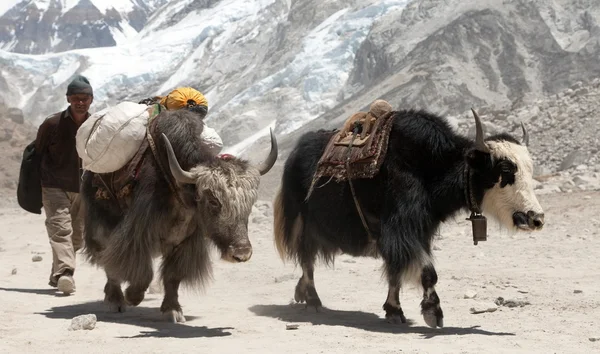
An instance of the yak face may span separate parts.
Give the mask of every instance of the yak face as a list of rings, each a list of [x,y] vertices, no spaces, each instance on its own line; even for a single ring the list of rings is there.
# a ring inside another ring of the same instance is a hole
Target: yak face
[[[243,161],[236,160],[227,162],[221,161],[211,166],[201,166],[193,167],[190,171],[196,178],[197,204],[197,214],[205,223],[207,235],[214,243],[220,251],[222,259],[232,262],[244,262],[250,259],[252,254],[252,248],[248,235],[248,220],[253,206],[257,199],[260,175],[254,168],[246,169]]]
[[[533,184],[533,163],[527,148],[529,138],[526,130],[523,125],[523,144],[506,133],[489,138],[484,142],[481,123],[475,111],[473,111],[477,127],[477,135],[474,149],[470,150],[467,156],[468,166],[474,170],[477,189],[482,192],[481,208],[484,213],[488,214],[510,229],[533,231],[542,229],[544,222],[544,214],[535,194]]]
[[[544,214],[535,194],[533,186],[533,164],[526,147],[515,142],[507,140],[493,140],[485,142],[491,152],[487,154],[476,152],[480,154],[479,172],[481,186],[484,190],[481,206],[483,212],[491,215],[507,228],[532,231],[542,229],[544,222]]]
[[[260,176],[266,174],[276,162],[278,150],[275,138],[271,130],[271,150],[268,156],[260,166],[254,166],[245,161],[236,158],[226,159],[216,158],[194,167],[189,172],[182,169],[168,139],[163,133],[162,138],[165,143],[171,173],[178,183],[195,185],[197,194],[196,201],[197,214],[206,231],[207,235],[215,244],[221,253],[222,259],[233,262],[244,262],[250,259],[252,252],[252,247],[248,237],[248,220],[253,206],[257,199]]]

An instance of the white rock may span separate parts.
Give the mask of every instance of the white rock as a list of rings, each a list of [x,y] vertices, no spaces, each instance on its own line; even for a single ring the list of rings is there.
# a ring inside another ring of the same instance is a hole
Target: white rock
[[[88,315],[84,315],[78,316],[73,318],[69,330],[90,330],[94,329],[97,321],[97,318],[95,314],[86,314]]]
[[[472,299],[476,297],[477,296],[477,292],[472,290],[467,290],[464,295],[464,298],[467,299]]]
[[[598,180],[594,178],[589,176],[582,175],[580,176],[575,176],[573,179],[573,183],[578,186],[587,185],[595,185],[600,184]]]

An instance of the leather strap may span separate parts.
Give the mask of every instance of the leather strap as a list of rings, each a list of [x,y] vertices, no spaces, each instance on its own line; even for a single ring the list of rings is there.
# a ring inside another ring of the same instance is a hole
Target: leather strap
[[[359,202],[356,195],[352,181],[350,170],[350,153],[354,139],[358,136],[358,129],[357,125],[353,130],[352,138],[347,149],[345,167],[346,165],[346,170],[348,177],[347,177],[350,188],[355,205],[358,213],[361,219],[361,221],[369,239],[373,241],[373,238],[363,213]]]

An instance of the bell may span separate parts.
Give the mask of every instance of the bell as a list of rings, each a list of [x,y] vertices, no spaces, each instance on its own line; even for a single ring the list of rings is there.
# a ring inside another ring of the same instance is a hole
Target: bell
[[[472,212],[469,218],[465,219],[472,221],[472,228],[474,245],[478,245],[478,241],[487,241],[487,221],[486,217],[481,214],[477,214]]]

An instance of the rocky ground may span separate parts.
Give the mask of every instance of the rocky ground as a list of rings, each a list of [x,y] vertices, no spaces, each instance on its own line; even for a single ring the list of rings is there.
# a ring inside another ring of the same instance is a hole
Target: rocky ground
[[[32,215],[16,208],[0,209],[0,352],[5,353],[173,353],[382,353],[461,353],[600,353],[600,260],[595,252],[600,246],[600,191],[544,194],[539,199],[546,214],[546,224],[542,232],[507,234],[490,225],[488,240],[474,247],[466,213],[445,223],[434,243],[434,255],[439,278],[437,288],[444,313],[444,328],[434,329],[427,327],[420,314],[421,292],[411,285],[403,287],[401,302],[409,324],[387,324],[381,307],[386,297],[386,281],[381,275],[381,260],[338,256],[334,267],[328,268],[318,263],[315,272],[316,288],[325,307],[318,313],[301,305],[291,304],[300,269],[280,260],[273,244],[271,202],[257,202],[250,219],[249,232],[254,251],[251,261],[242,265],[220,262],[213,252],[214,278],[203,291],[183,289],[179,297],[187,322],[183,324],[164,323],[159,311],[163,295],[159,286],[152,285],[141,305],[122,314],[109,312],[103,302],[104,272],[79,258],[75,276],[77,292],[70,296],[62,296],[46,285],[51,258],[43,216]]]

